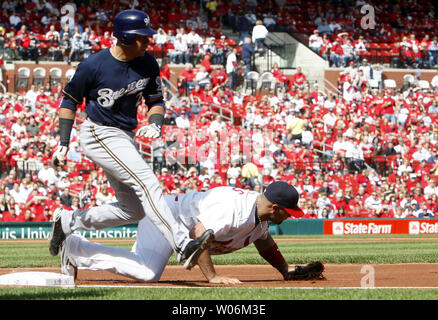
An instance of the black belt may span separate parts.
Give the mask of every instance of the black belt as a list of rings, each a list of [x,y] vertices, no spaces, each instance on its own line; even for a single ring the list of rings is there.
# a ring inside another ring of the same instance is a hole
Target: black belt
[[[87,116],[87,120],[88,120],[95,123],[96,124],[101,126],[105,126],[118,128],[127,131],[132,131],[133,129],[128,128],[114,124],[108,123],[104,123],[94,120]]]

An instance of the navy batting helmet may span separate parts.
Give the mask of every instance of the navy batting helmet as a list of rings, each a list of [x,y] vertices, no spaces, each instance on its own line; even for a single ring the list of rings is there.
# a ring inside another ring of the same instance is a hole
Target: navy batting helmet
[[[113,35],[119,40],[121,44],[126,45],[130,45],[134,43],[135,39],[135,35],[150,36],[157,33],[156,31],[150,28],[150,21],[149,16],[145,13],[141,11],[137,10],[124,10],[118,14],[115,18],[114,22]]]

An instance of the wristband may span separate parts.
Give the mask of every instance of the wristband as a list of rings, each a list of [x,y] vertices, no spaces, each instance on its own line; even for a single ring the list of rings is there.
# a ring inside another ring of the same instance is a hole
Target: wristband
[[[74,121],[73,119],[59,118],[59,127],[60,141],[60,145],[63,146],[68,146],[70,141],[70,137]]]
[[[277,245],[278,244],[274,244],[272,247],[262,252],[259,252],[262,257],[275,268],[281,272],[281,268],[285,263],[286,262]]]
[[[157,114],[152,114],[149,118],[149,123],[151,124],[155,124],[161,129],[162,126],[164,121],[164,116],[163,114],[155,113]]]

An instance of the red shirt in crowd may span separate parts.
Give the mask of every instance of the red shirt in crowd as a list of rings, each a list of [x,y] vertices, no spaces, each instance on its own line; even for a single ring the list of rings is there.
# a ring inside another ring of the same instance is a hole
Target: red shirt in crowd
[[[195,77],[195,74],[193,70],[194,69],[188,70],[189,69],[185,69],[180,73],[180,77],[184,79],[186,81],[193,81]]]
[[[298,72],[294,74],[293,74],[291,78],[291,83],[294,85],[301,86],[305,83],[306,79],[306,77],[303,72],[298,73]]]
[[[212,86],[215,87],[218,85],[222,85],[226,82],[227,78],[227,76],[224,70],[223,70],[219,72],[214,74],[212,78]]]

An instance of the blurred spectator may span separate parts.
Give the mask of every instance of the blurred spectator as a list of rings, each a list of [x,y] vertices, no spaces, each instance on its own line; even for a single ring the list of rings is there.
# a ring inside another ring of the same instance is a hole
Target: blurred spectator
[[[249,36],[249,33],[251,29],[251,25],[249,20],[247,18],[243,11],[239,11],[239,12],[236,25],[236,29],[238,33],[238,36],[239,46],[244,44],[245,39]]]
[[[237,83],[237,69],[238,65],[237,58],[237,48],[233,48],[231,53],[227,56],[226,65],[226,72],[229,79],[230,79],[229,84],[229,89],[231,90],[235,90]]]
[[[318,192],[322,198],[323,194],[324,195],[328,198],[330,196],[334,193],[331,187],[329,186],[328,181],[324,181],[322,185],[318,190]],[[323,197],[323,199],[326,199],[326,198]],[[327,200],[323,200],[325,201]]]
[[[22,23],[20,16],[18,15],[17,14],[15,10],[12,10],[9,16],[9,24],[16,29],[20,28]]]
[[[318,53],[319,53],[321,48],[323,44],[323,41],[318,29],[316,29],[312,32],[314,33],[309,37],[309,47],[314,51]]]
[[[342,62],[343,67],[347,67],[348,66],[350,61],[354,61],[354,48],[352,44],[350,39],[347,39],[346,43],[341,45],[343,53]]]
[[[211,84],[211,79],[209,71],[208,73],[205,66],[203,65],[201,65],[198,72],[196,74],[194,80],[198,86],[199,85],[202,88],[204,88],[207,84]]]
[[[52,185],[56,185],[59,179],[53,167],[49,166],[49,164],[48,160],[44,160],[43,163],[43,168],[41,168],[38,172],[38,179],[42,181],[45,185],[49,186]]]
[[[209,20],[210,19],[214,17],[215,17],[215,13],[218,7],[218,2],[214,0],[209,0],[205,1],[205,6]]]
[[[213,134],[218,131],[219,132],[226,128],[226,123],[222,120],[222,116],[219,114],[217,114],[215,118],[211,123],[208,130],[209,132],[209,133]]]
[[[243,164],[241,176],[245,179],[244,182],[244,186],[249,186],[252,190],[255,186],[260,175],[257,167],[254,163],[253,164],[249,158],[247,158],[243,161],[245,161],[244,166]]]
[[[304,130],[307,123],[306,120],[303,119],[303,115],[299,112],[295,112],[294,114],[287,123],[286,129],[291,131],[292,137],[293,140],[298,140],[301,142],[302,138],[302,134]]]
[[[71,41],[68,34],[66,33],[64,33],[59,43],[59,47],[61,51],[61,56],[63,57],[64,61],[70,62],[71,52]]]
[[[260,52],[259,53],[262,58],[264,54],[264,42],[269,32],[267,28],[263,25],[263,21],[261,20],[257,20],[255,25],[252,30],[252,40],[255,44],[255,49]]]
[[[82,39],[80,34],[76,34],[73,37],[72,41],[71,39],[71,50],[69,54],[69,61],[79,61],[84,51],[84,43]]]
[[[82,155],[81,151],[79,150],[79,146],[77,142],[75,142],[70,144],[70,148],[66,156],[66,159],[70,161],[72,161],[78,163],[81,161]]]
[[[345,154],[345,158],[347,159],[349,168],[351,172],[361,172],[364,167],[364,156],[363,151],[359,144],[359,142],[357,139],[353,139],[353,144],[348,147]]]
[[[188,43],[184,42],[181,34],[177,34],[175,37],[175,41],[173,43],[174,48],[170,51],[170,56],[171,62],[176,63],[186,63],[190,62],[188,58],[189,58],[189,54],[187,44]]]
[[[291,78],[291,85],[294,86],[298,87],[299,89],[303,89],[304,84],[306,83],[307,79],[306,75],[302,72],[302,69],[299,65],[296,69],[296,73],[293,74]]]
[[[341,63],[344,59],[344,54],[343,49],[340,43],[336,40],[334,40],[330,48],[330,54],[329,56],[330,66],[334,66],[338,68],[341,67]]]
[[[185,110],[183,110],[178,117],[175,118],[175,122],[177,127],[183,129],[187,129],[190,127],[190,123],[189,119]]]
[[[331,29],[327,22],[328,21],[324,19],[320,25],[318,26],[318,30],[320,34],[326,34],[330,36],[332,33]]]
[[[104,181],[101,181],[98,187],[98,189],[95,196],[97,205],[102,205],[114,201],[114,197],[109,191],[108,184],[106,180],[102,180]]]
[[[110,48],[113,44],[114,41],[113,40],[109,31],[105,31],[103,36],[100,39],[100,45],[101,49],[103,49]]]
[[[382,200],[380,199],[380,195],[376,192],[374,191],[370,196],[365,199],[364,205],[365,209],[373,210],[378,215],[383,208],[382,205]]]
[[[275,31],[277,27],[277,23],[274,17],[273,16],[272,12],[267,12],[263,19],[263,23],[270,32]]]
[[[156,174],[160,173],[165,164],[164,158],[165,146],[164,140],[163,140],[161,136],[159,139],[155,139],[152,143],[153,157],[153,169]]]
[[[430,218],[434,217],[434,211],[428,208],[426,203],[423,203],[418,210],[414,212],[414,215],[419,218]]]
[[[247,37],[246,37],[244,43],[242,47],[241,57],[244,62],[246,67],[244,73],[244,77],[246,78],[248,74],[252,69],[252,58],[255,54],[255,52],[256,52],[251,44],[251,38]]]
[[[245,15],[246,18],[249,22],[251,27],[254,27],[252,26],[256,25],[257,19],[257,17],[252,9],[248,8],[248,9]]]
[[[354,62],[357,64],[360,60],[362,55],[366,53],[367,51],[365,44],[364,37],[360,35],[357,41],[354,46]]]
[[[212,16],[210,20],[208,21],[208,25],[209,29],[213,34],[218,35],[222,32],[222,24],[219,19],[215,16]]]
[[[193,65],[190,63],[186,63],[184,70],[180,73],[179,78],[179,82],[181,83],[181,87],[184,88],[185,93],[186,92],[190,92],[191,89],[193,89],[196,83],[194,80],[195,78],[195,74],[193,69]]]

